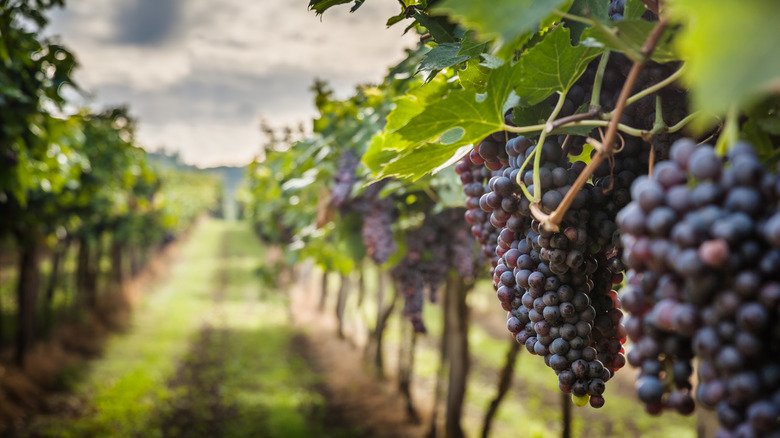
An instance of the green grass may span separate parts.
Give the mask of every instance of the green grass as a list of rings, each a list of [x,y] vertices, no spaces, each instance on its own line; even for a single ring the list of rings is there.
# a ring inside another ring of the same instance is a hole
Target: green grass
[[[317,390],[319,378],[290,347],[298,334],[289,324],[286,300],[281,295],[260,290],[256,269],[263,259],[264,251],[246,224],[211,220],[200,225],[180,250],[180,259],[173,267],[169,280],[147,292],[146,297],[134,314],[133,327],[127,334],[113,338],[107,346],[104,357],[90,365],[75,390],[91,399],[91,409],[87,415],[75,420],[60,420],[39,425],[45,436],[70,437],[163,437],[163,427],[173,408],[185,402],[189,389],[169,384],[183,361],[190,360],[194,354],[215,355],[213,363],[200,377],[219,386],[219,400],[230,414],[223,428],[223,437],[280,437],[307,436],[340,437],[355,436],[349,431],[337,430],[324,433],[324,400]],[[209,422],[206,400],[197,400],[197,393],[191,408],[200,423]],[[205,324],[212,328],[208,346],[199,350],[193,349]],[[204,436],[200,429],[177,430],[176,435],[190,437]],[[167,428],[167,436],[175,434]],[[215,302],[215,294],[222,298]]]
[[[132,436],[143,431],[155,405],[170,397],[166,381],[173,374],[178,360],[187,350],[190,339],[197,331],[202,321],[201,315],[208,311],[210,304],[208,299],[218,265],[221,225],[215,222],[207,222],[196,231],[181,249],[181,260],[173,266],[170,281],[148,291],[144,299],[134,315],[131,330],[126,334],[113,337],[108,343],[102,358],[89,364],[85,378],[76,385],[75,392],[85,394],[91,399],[93,413],[70,424],[56,424],[48,429],[47,435],[67,437],[96,436]]]

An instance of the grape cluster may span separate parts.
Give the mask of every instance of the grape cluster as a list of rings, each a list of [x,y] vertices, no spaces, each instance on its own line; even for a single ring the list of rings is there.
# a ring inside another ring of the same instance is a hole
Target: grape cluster
[[[523,163],[536,152],[537,145],[525,137],[513,137],[505,143],[505,154],[496,153],[492,147],[475,149],[484,162],[497,161],[503,165],[488,182],[488,191],[482,194],[479,203],[484,212],[490,214],[490,222],[498,230],[495,250],[498,261],[493,273],[493,283],[502,306],[508,313],[507,329],[533,354],[544,356],[546,362],[558,375],[561,389],[598,407],[603,405],[604,384],[624,363],[622,342],[626,338],[620,322],[621,315],[616,293],[610,289],[615,276],[607,267],[602,253],[609,247],[616,227],[595,226],[590,220],[591,212],[604,203],[593,204],[590,193],[600,189],[590,185],[578,195],[563,221],[562,232],[552,233],[541,228],[538,221],[531,219],[529,200],[522,195],[519,182],[523,182],[531,193],[535,192],[532,166],[523,167]],[[583,163],[570,164],[557,141],[549,138],[541,147],[541,208],[548,213],[556,209],[583,167]],[[608,196],[593,199],[607,200]]]
[[[353,187],[357,180],[356,170],[359,163],[359,157],[350,149],[344,149],[342,153],[339,157],[337,169],[336,173],[334,177],[335,182],[330,193],[330,200],[332,205],[337,208],[341,208],[345,206],[350,197]]]
[[[428,290],[431,301],[435,301],[438,288],[445,282],[448,272],[453,268],[461,277],[472,278],[475,274],[475,264],[479,262],[474,252],[474,239],[470,232],[470,228],[464,217],[465,213],[464,208],[450,208],[435,214],[427,214],[420,227],[407,233],[406,243],[407,249],[403,259],[392,269],[391,274],[402,290],[405,299],[404,314],[411,322],[416,332],[426,333],[426,329],[422,319],[422,312],[425,290]]]
[[[687,414],[694,410],[693,395],[703,406],[716,409],[722,429],[718,437],[780,435],[780,323],[777,316],[780,311],[780,178],[765,170],[752,147],[746,144],[733,145],[726,164],[709,145],[697,146],[692,140],[682,139],[674,143],[670,151],[671,160],[657,164],[652,177],[638,178],[632,186],[632,202],[619,213],[618,222],[623,234],[624,260],[628,267],[627,284],[622,297],[625,308],[631,315],[626,324],[628,333],[635,345],[627,356],[630,364],[641,368],[636,391],[650,413],[658,413],[665,408]],[[694,394],[690,380],[694,355],[698,358],[698,384]]]
[[[667,159],[670,144],[678,135],[657,134],[655,144],[620,135],[617,153],[594,170],[591,181],[572,200],[557,233],[544,230],[531,214],[529,200],[520,192],[522,183],[530,194],[535,194],[532,155],[541,146],[541,166],[538,170],[540,208],[546,215],[556,210],[585,166],[582,162],[569,163],[569,156],[581,155],[587,137],[574,135],[551,136],[540,146],[531,138],[515,137],[499,132],[483,140],[456,168],[464,184],[470,210],[467,217],[474,226],[472,230],[477,238],[496,237],[493,284],[503,309],[509,312],[507,326],[518,341],[524,343],[529,351],[545,357],[545,362],[559,375],[559,388],[596,407],[603,405],[603,384],[626,362],[624,346],[626,335],[616,289],[623,279],[624,266],[621,240],[615,217],[631,200],[630,187],[638,177],[647,174],[650,161]],[[679,88],[668,86],[626,107],[620,122],[648,131],[654,127],[659,109],[666,124],[676,123],[686,115],[686,95]],[[598,101],[603,112],[614,109],[632,62],[620,54],[613,54],[606,66]],[[595,60],[567,93],[558,118],[584,111],[591,100],[599,62]],[[650,62],[639,76],[638,85],[644,89],[666,78],[679,67],[672,63],[662,65]],[[614,19],[620,19],[624,2],[614,1],[611,6]],[[546,101],[551,107],[557,103],[558,95],[552,95]],[[602,133],[595,128],[589,135],[598,139]],[[483,243],[483,251],[488,251],[493,242]],[[478,195],[481,212],[476,209]]]
[[[356,173],[360,158],[350,149],[345,149],[339,158],[337,170],[333,180],[335,180],[330,192],[330,203],[344,215],[357,212],[362,218],[361,236],[368,255],[378,265],[383,265],[398,248],[393,235],[392,225],[395,221],[396,213],[392,197],[381,197],[380,193],[389,180],[382,180],[367,187],[357,196],[351,197],[354,186],[358,179]]]
[[[375,263],[380,265],[385,263],[398,248],[393,235],[392,225],[395,221],[396,212],[394,206],[394,200],[390,197],[381,197],[380,193],[388,180],[383,180],[366,187],[362,193],[350,202],[349,207],[362,215],[362,223],[361,234],[367,253]]]
[[[393,236],[392,225],[395,221],[393,200],[390,198],[377,198],[368,204],[363,216],[363,220],[361,232],[362,237],[367,253],[376,264],[383,265],[398,248]]]
[[[468,154],[461,159],[455,167],[455,171],[459,176],[463,186],[463,190],[467,198],[466,203],[467,210],[465,214],[465,219],[471,226],[471,233],[480,245],[480,253],[485,259],[490,261],[492,276],[492,271],[496,266],[498,259],[495,253],[498,229],[491,224],[489,214],[480,208],[479,201],[482,195],[488,191],[487,183],[494,173],[481,164],[485,162],[480,158],[479,163],[475,163],[472,158],[472,154]]]

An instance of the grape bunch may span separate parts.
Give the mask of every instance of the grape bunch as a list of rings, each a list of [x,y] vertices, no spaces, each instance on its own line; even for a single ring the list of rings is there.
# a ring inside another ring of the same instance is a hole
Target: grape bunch
[[[624,346],[628,331],[638,332],[637,322],[624,326],[618,290],[623,282],[627,259],[616,217],[632,200],[631,189],[633,182],[647,174],[652,163],[668,159],[672,144],[681,134],[662,132],[654,134],[651,141],[618,133],[615,153],[592,172],[589,181],[573,198],[556,233],[545,230],[531,213],[531,205],[521,189],[522,184],[531,195],[538,193],[539,207],[545,215],[557,210],[576,179],[585,169],[585,163],[569,161],[583,152],[588,137],[574,134],[549,135],[540,145],[538,138],[525,138],[499,132],[486,138],[455,166],[467,196],[467,218],[486,255],[491,251],[493,285],[502,308],[507,312],[507,328],[532,354],[541,355],[558,376],[560,390],[572,394],[577,402],[602,407],[605,383],[627,362]],[[622,54],[612,53],[606,65],[598,96],[592,96],[600,59],[595,59],[566,94],[558,115],[558,119],[589,110],[593,102],[603,114],[614,109],[633,62]],[[679,123],[688,113],[686,91],[671,83],[626,106],[619,122],[646,131]],[[691,361],[693,351],[686,351],[686,337],[678,333],[654,332],[653,345],[644,341],[650,355],[659,344],[658,361],[647,364],[649,376],[660,366],[660,376],[674,375],[679,386],[670,399],[680,412],[690,411],[692,404],[691,386],[686,383],[692,372]],[[640,73],[636,88],[644,89],[665,80],[679,68],[679,64],[648,62]],[[625,1],[611,0],[610,13],[613,20],[622,20]],[[558,103],[559,95],[552,95],[545,101],[551,108]],[[534,174],[533,153],[541,157],[541,165]],[[600,129],[594,129],[587,135],[598,139],[604,134]],[[679,351],[678,356],[665,356],[662,351]],[[635,305],[634,296],[628,291],[628,305]],[[649,20],[658,19],[647,11],[642,18]],[[517,106],[513,111],[519,118],[524,108]],[[515,122],[509,113],[506,124]],[[541,187],[534,187],[534,176]]]
[[[411,322],[416,332],[427,332],[422,316],[424,294],[427,288],[431,302],[436,300],[436,292],[445,281],[449,270],[455,270],[461,277],[470,278],[475,277],[476,265],[479,260],[474,253],[475,241],[471,234],[469,225],[465,220],[464,208],[450,208],[435,214],[427,214],[420,227],[407,233],[406,243],[407,249],[403,259],[392,269],[391,274],[402,290],[405,301],[403,313]]]
[[[692,140],[682,139],[674,143],[670,151],[671,160],[657,164],[652,177],[638,178],[632,186],[632,202],[619,213],[618,222],[623,234],[624,260],[629,269],[622,303],[631,316],[625,326],[635,346],[629,353],[629,362],[641,369],[636,392],[650,413],[659,413],[664,409],[673,409],[686,415],[694,410],[694,397],[703,406],[716,409],[722,429],[717,436],[780,436],[780,323],[778,319],[780,308],[780,177],[766,170],[750,145],[742,143],[733,146],[725,163],[709,145],[698,146]],[[699,383],[693,392],[690,380],[694,355],[699,360],[697,370]]]
[[[362,239],[366,249],[367,253],[376,264],[383,265],[398,248],[393,236],[392,225],[395,221],[393,200],[390,198],[377,198],[368,203],[363,214],[363,221],[361,231]]]
[[[547,214],[557,208],[579,173],[584,168],[583,163],[570,164],[557,141],[549,139],[540,147],[525,137],[513,137],[505,143],[506,158],[480,146],[477,151],[486,163],[496,156],[505,166],[487,182],[489,191],[483,194],[479,202],[482,209],[490,215],[491,224],[499,230],[496,248],[498,262],[493,273],[493,283],[502,306],[508,313],[507,329],[533,354],[544,356],[546,364],[558,374],[560,389],[595,407],[603,406],[605,383],[624,364],[622,343],[626,336],[619,321],[621,317],[616,293],[610,289],[615,275],[602,263],[600,268],[598,259],[611,241],[615,226],[607,229],[602,249],[596,238],[602,234],[588,234],[590,212],[602,204],[589,204],[591,192],[598,189],[590,185],[578,195],[564,219],[562,232],[552,233],[541,228],[538,221],[531,218],[529,201],[522,194],[518,181],[526,185],[529,192],[534,193],[533,171],[529,166],[521,169],[525,160],[541,148],[540,188],[542,208]]]
[[[396,213],[392,197],[383,197],[379,194],[389,180],[382,180],[365,188],[363,192],[349,202],[349,208],[361,214],[362,218],[361,234],[367,253],[372,260],[379,265],[383,265],[398,248],[394,238],[392,227]]]
[[[332,205],[337,208],[341,208],[345,206],[350,197],[353,187],[357,180],[356,170],[359,163],[359,158],[355,152],[350,149],[344,149],[342,153],[339,157],[337,170],[334,178],[335,182],[330,193],[330,200]]]
[[[490,223],[490,215],[481,209],[479,204],[480,198],[488,189],[487,184],[494,172],[483,166],[484,160],[479,157],[477,164],[472,160],[473,153],[463,157],[454,168],[459,177],[463,186],[463,190],[467,198],[466,203],[467,210],[465,214],[465,219],[471,226],[471,233],[480,244],[480,253],[485,259],[490,261],[492,276],[492,271],[496,266],[498,259],[495,254],[498,229]]]
[[[354,186],[358,179],[356,172],[359,162],[359,157],[350,149],[345,149],[339,157],[338,165],[330,195],[330,203],[344,215],[357,212],[362,218],[361,235],[368,254],[374,262],[380,265],[384,264],[398,248],[393,235],[392,225],[395,221],[396,213],[392,197],[383,197],[379,194],[389,180],[383,180],[370,185],[364,189],[359,195],[351,197]]]

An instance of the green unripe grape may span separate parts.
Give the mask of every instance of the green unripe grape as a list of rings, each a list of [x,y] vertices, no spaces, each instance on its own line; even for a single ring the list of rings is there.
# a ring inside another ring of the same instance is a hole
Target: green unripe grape
[[[582,396],[578,396],[572,395],[572,400],[575,406],[582,407],[587,405],[589,401],[590,397],[587,393],[586,395]]]

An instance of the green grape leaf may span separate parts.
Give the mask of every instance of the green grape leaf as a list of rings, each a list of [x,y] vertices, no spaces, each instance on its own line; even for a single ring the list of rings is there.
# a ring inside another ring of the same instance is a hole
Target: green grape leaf
[[[656,23],[639,19],[634,20],[624,20],[614,23],[614,27],[592,27],[583,32],[582,39],[592,45],[599,45],[607,49],[631,53],[638,57],[644,44]],[[667,29],[660,39],[651,57],[655,62],[664,63],[679,60],[680,58],[672,47],[672,36],[675,32],[671,29]]]
[[[386,118],[387,122],[385,129],[391,131],[400,128],[412,118],[421,112],[425,107],[412,96],[403,96],[398,98],[394,102],[395,107]]]
[[[733,105],[744,107],[761,97],[763,92],[780,90],[780,57],[777,52],[780,45],[780,27],[777,20],[780,15],[780,2],[775,0],[729,1],[719,2],[717,7],[713,8],[712,2],[704,0],[676,0],[670,9],[673,18],[685,23],[676,40],[676,47],[686,62],[686,70],[681,80],[691,89],[693,109],[723,114]]]
[[[406,179],[416,180],[449,161],[454,155],[458,153],[458,148],[453,148],[448,145],[438,143],[426,143],[415,148],[405,151],[394,160],[388,163],[382,170],[376,179],[381,179],[389,176]]]
[[[504,107],[518,78],[517,67],[507,63],[491,72],[484,96],[466,89],[461,89],[453,91],[443,99],[433,102],[396,132],[416,147],[428,142],[438,141],[443,134],[448,133],[447,140],[453,150],[459,146],[478,142],[487,135],[502,128],[504,120]],[[455,128],[460,128],[460,135],[455,137],[452,133]]]
[[[395,159],[401,154],[400,150],[405,150],[409,148],[409,144],[396,133],[388,132],[379,132],[372,139],[368,149],[362,158],[362,161],[373,174],[379,174],[383,166]]]
[[[623,17],[627,20],[639,19],[645,13],[646,9],[644,3],[640,0],[626,0],[624,7],[624,12]]]
[[[491,69],[481,66],[478,60],[472,59],[465,64],[465,66],[458,70],[458,75],[461,85],[464,89],[473,91],[477,93],[484,93],[487,84],[487,80]]]
[[[568,90],[582,74],[591,60],[603,52],[600,48],[570,45],[569,29],[559,26],[545,36],[542,41],[522,55],[518,63],[521,67],[519,75],[519,83],[515,91],[524,105],[534,105],[542,101],[555,92]]]
[[[386,118],[387,122],[385,129],[387,131],[394,131],[399,129],[414,117],[424,110],[427,105],[441,99],[444,94],[450,89],[450,85],[442,75],[423,85],[411,90],[405,95],[394,100],[395,107]]]
[[[522,35],[529,32],[536,32],[540,23],[552,15],[555,10],[566,4],[570,0],[444,0],[431,10],[435,12],[448,14],[455,20],[463,24],[467,28],[477,30],[482,38],[500,37],[503,42],[512,42]]]
[[[418,68],[418,71],[438,71],[452,66],[468,60],[469,56],[458,55],[461,48],[461,43],[441,43],[428,52]]]
[[[457,55],[462,56],[466,56],[470,58],[479,58],[481,54],[485,52],[490,44],[482,42],[477,41],[474,37],[474,33],[470,31],[464,35],[464,37],[461,42],[461,48]]]

